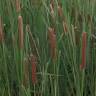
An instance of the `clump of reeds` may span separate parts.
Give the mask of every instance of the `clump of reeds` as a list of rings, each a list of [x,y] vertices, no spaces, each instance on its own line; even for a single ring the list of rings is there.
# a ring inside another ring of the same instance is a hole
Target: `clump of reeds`
[[[49,38],[50,50],[51,57],[54,61],[56,58],[56,38],[55,29],[53,28],[48,28],[48,36]]]
[[[18,26],[19,38],[19,46],[21,50],[23,47],[23,20],[21,15],[19,16],[18,17]]]
[[[84,32],[82,34],[82,61],[80,67],[82,69],[84,69],[86,65],[86,51],[87,45],[86,47],[87,43],[86,45],[87,41],[87,34],[88,33]]]

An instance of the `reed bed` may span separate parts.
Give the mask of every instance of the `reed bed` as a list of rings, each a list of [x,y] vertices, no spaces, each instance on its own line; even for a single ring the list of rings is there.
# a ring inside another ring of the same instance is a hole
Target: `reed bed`
[[[0,0],[0,96],[96,96],[96,27],[96,11],[95,13],[96,5],[96,0]]]

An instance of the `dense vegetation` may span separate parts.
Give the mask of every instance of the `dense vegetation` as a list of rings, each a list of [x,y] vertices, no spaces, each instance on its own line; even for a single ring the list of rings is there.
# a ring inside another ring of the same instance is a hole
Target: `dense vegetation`
[[[0,96],[96,96],[96,9],[96,0],[0,0]]]

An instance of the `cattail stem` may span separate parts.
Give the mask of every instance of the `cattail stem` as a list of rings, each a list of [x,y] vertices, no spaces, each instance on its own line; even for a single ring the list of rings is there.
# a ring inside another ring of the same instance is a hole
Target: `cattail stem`
[[[24,78],[23,83],[25,87],[28,87],[29,75],[29,66],[27,56],[24,60]]]
[[[0,42],[3,42],[3,30],[1,17],[0,18]]]
[[[23,21],[22,16],[18,16],[18,26],[19,38],[19,46],[21,50],[23,47]]]
[[[68,30],[67,25],[65,21],[63,21],[63,29],[65,33],[69,31]]]
[[[37,60],[36,56],[32,55],[31,58],[32,70],[32,81],[33,85],[35,85],[37,81],[36,70]]]
[[[86,46],[87,34],[88,33],[84,32],[82,34],[82,62],[80,66],[81,69],[84,69],[86,65]]]
[[[49,29],[48,34],[49,38],[50,48],[51,57],[53,60],[56,59],[56,36],[54,30],[54,28],[49,28],[48,31]]]

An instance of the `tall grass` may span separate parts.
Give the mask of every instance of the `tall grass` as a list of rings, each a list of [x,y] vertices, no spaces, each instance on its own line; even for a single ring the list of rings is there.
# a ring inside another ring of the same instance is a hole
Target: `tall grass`
[[[0,0],[0,96],[96,96],[96,39],[96,27],[95,29],[96,23],[96,17],[95,19],[96,13],[95,11],[96,7],[96,0]]]

